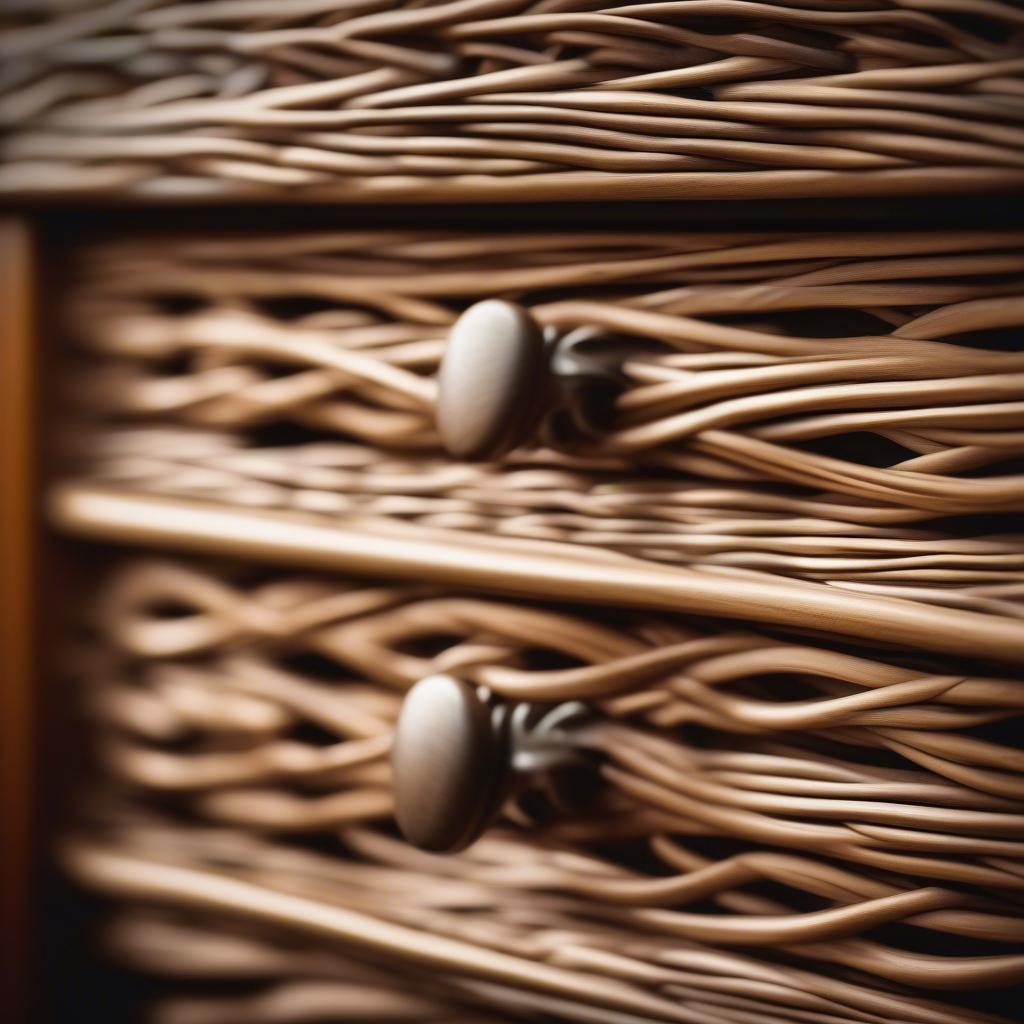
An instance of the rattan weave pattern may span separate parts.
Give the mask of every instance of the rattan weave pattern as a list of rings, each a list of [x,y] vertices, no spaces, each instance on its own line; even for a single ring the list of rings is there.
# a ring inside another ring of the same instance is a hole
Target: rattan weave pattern
[[[158,938],[200,928],[219,957],[183,957],[183,976],[279,978],[284,1004],[317,1006],[315,981],[339,981],[339,952],[393,960],[417,989],[421,963],[402,943],[429,956],[436,938],[460,943],[436,949],[434,981],[455,998],[516,1015],[517,1002],[487,987],[496,981],[529,1000],[571,994],[578,1004],[632,1012],[641,1020],[743,1022],[769,1006],[779,1020],[961,1022],[989,1019],[920,992],[1019,988],[1024,980],[1021,850],[1024,762],[1011,737],[1024,708],[1020,679],[956,673],[911,651],[894,658],[658,616],[586,612],[437,592],[430,587],[378,586],[193,563],[129,560],[102,589],[95,604],[96,656],[82,661],[100,754],[125,793],[69,849],[70,864],[85,880],[132,901],[170,905],[171,920],[127,923],[119,944],[133,962],[151,966]],[[584,741],[599,754],[606,788],[599,804],[566,819],[530,803],[512,804],[502,827],[461,855],[423,854],[390,837],[387,750],[402,691],[433,671],[454,671],[509,699],[588,699],[600,712]],[[229,920],[240,916],[305,937],[316,951],[300,962],[258,931],[232,940]],[[331,914],[331,907],[402,928],[388,938]],[[271,996],[253,997],[253,1013],[272,1010]],[[505,976],[491,953],[515,959]]]
[[[235,437],[177,429],[142,429],[105,433],[89,445],[90,477],[112,486],[162,495],[197,497],[221,504],[312,513],[329,521],[394,519],[428,528],[570,543],[673,565],[768,573],[824,583],[834,588],[901,598],[1019,619],[1024,588],[1024,558],[1019,533],[978,533],[969,523],[957,535],[927,526],[850,522],[864,507],[741,483],[729,485],[705,481],[665,482],[628,474],[628,470],[576,468],[515,458],[504,469],[458,465],[430,458],[393,459],[367,447],[336,444],[246,450]]]
[[[202,509],[253,507],[292,513],[251,515],[240,542],[259,561],[259,527],[345,531],[382,550],[420,538],[462,549],[464,559],[520,558],[556,577],[578,563],[609,579],[641,565],[652,584],[701,577],[724,600],[745,602],[741,623],[605,604],[604,610],[385,579],[375,584],[207,562],[130,560],[90,603],[96,644],[80,664],[107,778],[101,814],[68,845],[68,865],[88,884],[132,905],[114,940],[129,961],[152,970],[162,944],[197,937],[180,976],[235,981],[171,1000],[165,1022],[315,1019],[344,997],[397,1019],[416,1013],[414,994],[473,1018],[771,1024],[963,1024],[983,1020],[995,991],[1012,1007],[1023,991],[1021,677],[992,664],[1019,660],[1022,508],[1021,294],[1024,236],[1013,232],[508,234],[317,232],[141,238],[102,243],[78,255],[68,328],[87,360],[73,380],[91,429],[74,432],[79,471],[93,489],[133,493],[183,526]],[[449,671],[514,701],[586,700],[598,714],[584,734],[605,783],[598,805],[559,815],[536,792],[507,808],[500,826],[464,853],[441,859],[394,839],[387,755],[402,693],[421,676]],[[436,371],[449,327],[467,305],[489,295],[513,299],[557,331],[595,325],[627,342],[626,388],[606,437],[561,451],[521,449],[499,464],[461,465],[442,455],[433,426]],[[767,580],[823,612],[796,619],[761,614],[758,595]],[[928,653],[930,631],[963,627],[956,658]],[[877,617],[897,612],[915,631],[874,641]],[[403,992],[384,998],[375,969],[400,976]]]
[[[77,290],[73,327],[93,360],[81,388],[106,427],[84,446],[89,474],[110,484],[225,503],[316,512],[329,517],[366,516],[618,550],[647,560],[769,573],[1008,617],[1019,617],[1024,573],[1016,514],[1024,508],[1023,358],[1013,338],[1023,323],[1024,238],[1016,233],[908,234],[627,234],[511,235],[496,252],[492,239],[463,234],[335,233],[113,243],[88,254]],[[489,294],[520,300],[540,321],[565,329],[596,324],[627,340],[636,354],[624,364],[629,383],[608,436],[571,452],[519,451],[498,465],[452,463],[440,453],[433,423],[434,375],[448,327],[466,305]],[[283,427],[301,433],[301,443],[274,444]]]
[[[586,0],[403,0],[295,0],[284,6],[264,0],[52,0],[6,5],[0,44],[0,122],[10,133],[2,148],[0,194],[107,193],[143,199],[241,198],[276,194],[369,201],[727,198],[926,194],[1017,189],[1024,181],[1024,14],[1008,0],[708,0],[604,5]]]

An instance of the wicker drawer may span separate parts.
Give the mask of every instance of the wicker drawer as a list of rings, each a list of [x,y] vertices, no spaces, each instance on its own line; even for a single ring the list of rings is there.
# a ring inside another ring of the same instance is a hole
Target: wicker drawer
[[[912,1021],[981,1022],[956,993],[1009,986],[1019,977],[1018,750],[976,733],[978,722],[1008,721],[1020,711],[1019,679],[939,674],[924,658],[857,656],[832,645],[760,635],[707,620],[497,599],[421,586],[377,584],[206,562],[129,559],[100,584],[92,604],[98,654],[84,677],[95,741],[108,773],[103,800],[68,847],[67,862],[78,879],[125,903],[111,936],[122,960],[181,982],[159,1019],[227,1021],[241,1011],[254,1020],[429,1019],[602,1019],[747,1021],[762,1012],[796,1022],[808,1006],[841,1021],[869,1021],[881,1010]],[[392,832],[388,748],[404,690],[438,670],[487,686],[495,700],[534,703],[533,735],[549,739],[566,701],[588,699],[591,715],[571,738],[598,766],[601,789],[568,806],[541,776],[506,804],[499,823],[466,851],[444,857],[415,850]]]
[[[102,194],[156,201],[285,195],[306,200],[486,201],[885,196],[1016,190],[1024,181],[1020,36],[1024,23],[1019,6],[1004,0],[962,0],[958,3],[844,2],[761,3],[731,0],[601,5],[585,2],[528,4],[498,0],[464,0],[435,4],[323,0],[277,5],[258,0],[227,0],[215,4],[88,0],[76,4],[13,5],[1,41],[0,122],[11,130],[3,148],[0,193],[36,196]]]
[[[669,587],[668,606],[1015,662],[1024,659],[1017,616],[1022,557],[1012,517],[1022,507],[1020,390],[1024,363],[1012,340],[1024,314],[1016,297],[1024,254],[1018,233],[867,235],[577,234],[506,236],[498,253],[490,236],[430,234],[315,234],[116,242],[82,255],[85,271],[73,300],[77,335],[91,361],[77,381],[103,427],[82,442],[89,480],[128,492],[297,515],[310,522],[325,545],[372,527],[409,540],[475,546],[484,562],[463,566],[465,583],[501,582],[497,558],[542,558],[550,541],[560,554],[546,571],[511,564],[507,584],[521,590],[525,579],[606,579],[591,599],[652,604],[644,589]],[[484,297],[515,298],[556,333],[591,327],[615,340],[624,387],[603,432],[532,440],[496,463],[466,464],[445,457],[434,425],[435,373],[449,327],[464,307]],[[246,531],[226,524],[221,544]],[[537,591],[571,599],[579,590]],[[141,504],[138,527],[154,525]]]

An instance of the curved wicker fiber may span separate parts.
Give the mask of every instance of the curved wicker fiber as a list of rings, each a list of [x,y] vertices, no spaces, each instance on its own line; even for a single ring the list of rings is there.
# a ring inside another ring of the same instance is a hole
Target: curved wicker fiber
[[[969,1022],[994,1019],[969,1008],[979,991],[1024,983],[1023,760],[1011,737],[1024,711],[1024,684],[1019,679],[956,673],[912,651],[889,657],[668,617],[596,614],[397,586],[374,586],[276,574],[252,582],[249,571],[137,560],[128,562],[101,592],[95,617],[101,643],[85,684],[104,761],[133,802],[109,810],[69,848],[69,863],[89,883],[128,899],[171,907],[172,917],[135,916],[120,926],[118,946],[137,964],[187,976],[276,982],[248,997],[233,990],[197,1004],[181,994],[166,1020],[229,1019],[241,1006],[261,1022],[288,1005],[296,1020],[355,985],[353,1009],[376,985],[371,966],[388,964],[413,991],[510,1014],[548,1011],[563,1019],[678,1021]],[[509,806],[503,826],[454,858],[420,853],[391,837],[387,750],[403,689],[433,671],[456,671],[510,699],[588,699],[600,712],[584,741],[599,754],[605,788],[597,803],[565,818],[536,803]],[[160,956],[172,939],[190,935],[180,955]],[[236,935],[230,921],[253,922]]]
[[[1023,11],[1009,0],[698,0],[604,5],[583,0],[453,0],[425,3],[382,0],[217,0],[211,4],[165,0],[54,0],[49,5],[8,4],[0,47],[0,121],[10,132],[1,152],[0,194],[107,193],[149,199],[243,198],[271,194],[370,201],[726,198],[930,194],[1018,189],[1024,181]]]
[[[1023,510],[1024,358],[1014,340],[1023,322],[1024,237],[1016,233],[857,235],[529,235],[508,237],[497,254],[490,239],[459,234],[316,234],[116,243],[88,254],[74,312],[75,330],[100,366],[82,384],[94,410],[110,427],[86,445],[89,475],[120,486],[252,506],[317,512],[333,518],[370,517],[611,549],[647,560],[794,577],[849,592],[894,596],[1014,620],[1020,618],[1024,565],[1017,514]],[[457,465],[438,452],[433,423],[436,369],[448,327],[464,306],[488,294],[512,297],[558,328],[600,324],[636,348],[624,367],[630,382],[609,435],[571,452],[520,451],[499,465]],[[274,444],[281,425],[306,431],[300,443]]]

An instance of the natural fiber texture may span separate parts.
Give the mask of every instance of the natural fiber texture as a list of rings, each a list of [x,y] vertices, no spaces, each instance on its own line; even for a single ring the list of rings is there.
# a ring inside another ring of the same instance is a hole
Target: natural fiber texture
[[[505,469],[456,465],[431,458],[396,460],[364,447],[333,444],[247,450],[235,438],[180,430],[143,429],[108,434],[92,442],[89,475],[108,484],[166,495],[184,494],[231,505],[311,512],[330,521],[389,519],[437,528],[586,545],[672,565],[737,569],[821,582],[837,589],[890,596],[1010,618],[1024,615],[1024,542],[1018,533],[985,534],[969,523],[957,534],[912,525],[842,521],[870,511],[860,506],[742,483],[652,481],[623,470],[601,470],[516,459]]]
[[[108,539],[137,541],[150,514],[163,541],[261,561],[261,528],[310,566],[342,534],[331,564],[381,574],[391,545],[426,573],[424,550],[451,554],[432,583],[358,582],[243,566],[130,560],[88,606],[96,636],[81,669],[108,782],[93,820],[66,853],[78,877],[134,907],[113,938],[130,963],[184,978],[234,983],[175,995],[161,1024],[327,1019],[416,1018],[419,997],[453,1018],[709,1024],[972,1024],[1002,991],[1010,1008],[1024,992],[1024,767],[1019,742],[1024,682],[996,662],[1020,661],[1024,428],[1020,234],[517,234],[315,233],[201,238],[166,236],[103,244],[76,255],[69,327],[88,363],[74,379],[89,426],[72,438],[86,486],[66,489],[57,514]],[[510,701],[586,701],[596,715],[577,737],[599,764],[600,796],[567,814],[534,789],[506,807],[498,828],[456,857],[421,854],[394,837],[387,757],[403,691],[432,672],[450,672]],[[596,326],[624,343],[626,386],[606,434],[560,451],[523,450],[492,466],[455,464],[441,453],[434,428],[435,374],[450,325],[474,300],[510,297],[555,331]],[[541,592],[606,606],[543,605]],[[512,594],[482,598],[466,580]]]
[[[0,194],[106,193],[149,199],[241,198],[274,194],[367,201],[731,198],[925,194],[1011,190],[1024,184],[1024,11],[1008,0],[690,0],[605,6],[585,0],[460,0],[392,3],[387,0],[218,0],[209,4],[163,0],[52,0],[47,5],[8,4],[0,47],[0,122],[11,131],[1,153]]]
[[[338,954],[399,966],[404,986],[515,1016],[532,1008],[569,1021],[592,1006],[652,1021],[899,1021],[957,1024],[990,1018],[919,993],[1014,988],[1024,982],[1023,760],[1012,738],[1024,711],[1024,685],[1018,679],[957,673],[912,651],[887,660],[866,652],[655,616],[611,615],[433,592],[428,588],[358,584],[196,565],[132,561],[106,586],[94,608],[98,655],[84,663],[99,752],[136,806],[105,811],[95,831],[72,845],[69,862],[85,881],[134,902],[173,905],[175,918],[126,924],[119,945],[134,963],[191,977],[278,979],[279,993],[252,997],[253,1020],[271,1020],[279,998],[298,1019],[361,978]],[[510,700],[587,700],[599,712],[581,740],[598,754],[605,788],[596,803],[567,818],[526,797],[508,808],[503,828],[454,858],[419,853],[390,836],[387,750],[402,691],[435,671],[455,672]],[[209,1021],[228,1020],[235,1003],[211,1000]],[[231,934],[238,917],[273,929]],[[197,942],[169,943],[198,929]]]
[[[1024,322],[1022,235],[986,234],[807,235],[532,235],[493,240],[464,235],[324,234],[109,244],[85,256],[73,317],[76,333],[96,362],[83,386],[95,412],[123,426],[90,440],[86,452],[89,475],[116,485],[233,504],[317,512],[330,517],[385,517],[435,527],[576,543],[663,562],[785,575],[840,588],[1016,618],[1024,591],[1024,557],[1015,514],[1023,510],[1024,359],[1014,338]],[[629,383],[607,437],[570,453],[517,451],[503,465],[457,465],[440,454],[433,422],[436,371],[448,327],[466,305],[489,294],[514,298],[559,330],[596,324],[625,340],[636,354],[624,364]],[[274,444],[282,428],[303,428],[302,443]]]

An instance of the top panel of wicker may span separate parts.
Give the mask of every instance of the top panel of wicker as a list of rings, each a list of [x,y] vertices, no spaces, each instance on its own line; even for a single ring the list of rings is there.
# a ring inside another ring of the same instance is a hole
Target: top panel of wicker
[[[1018,188],[1024,181],[1023,11],[1002,0],[915,2],[908,0],[699,0],[605,5],[584,0],[454,0],[446,2],[343,0],[176,2],[172,0],[53,0],[8,5],[0,46],[0,122],[11,131],[1,151],[0,194],[116,193],[125,197],[179,199],[282,195],[367,201],[474,201],[806,197],[959,193]]]

